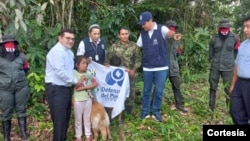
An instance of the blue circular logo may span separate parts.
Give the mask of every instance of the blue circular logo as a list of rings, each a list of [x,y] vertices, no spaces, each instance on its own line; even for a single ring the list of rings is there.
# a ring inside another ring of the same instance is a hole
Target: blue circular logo
[[[119,69],[115,69],[115,70],[108,73],[106,77],[106,83],[110,85],[114,85],[112,84],[116,83],[120,86],[121,86],[125,76],[124,73],[124,71],[123,70],[118,68]]]

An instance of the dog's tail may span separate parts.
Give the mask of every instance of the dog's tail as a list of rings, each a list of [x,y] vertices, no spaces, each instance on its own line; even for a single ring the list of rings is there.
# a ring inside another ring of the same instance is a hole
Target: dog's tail
[[[108,115],[105,111],[105,127],[109,127],[110,123],[110,120]]]
[[[107,135],[107,138],[109,139],[113,138],[111,137],[110,126],[110,121],[109,117],[107,113],[105,113],[105,123]]]

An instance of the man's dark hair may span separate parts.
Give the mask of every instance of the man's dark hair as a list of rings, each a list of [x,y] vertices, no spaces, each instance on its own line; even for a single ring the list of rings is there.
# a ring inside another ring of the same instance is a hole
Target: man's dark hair
[[[120,65],[121,67],[121,58],[115,55],[111,57],[110,60],[110,65],[119,67]]]
[[[119,28],[118,33],[119,35],[120,33],[120,31],[123,30],[128,30],[129,32],[129,28],[124,26],[123,26]]]
[[[250,21],[250,15],[246,16],[243,20],[243,22]]]
[[[59,36],[63,37],[64,35],[64,33],[69,33],[74,34],[74,31],[73,30],[68,28],[65,28],[61,30],[58,35]]]

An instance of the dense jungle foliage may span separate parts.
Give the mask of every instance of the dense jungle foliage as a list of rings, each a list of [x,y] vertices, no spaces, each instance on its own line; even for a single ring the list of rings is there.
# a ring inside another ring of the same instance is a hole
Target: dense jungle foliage
[[[5,34],[14,34],[19,41],[21,50],[27,55],[30,65],[30,70],[27,76],[30,90],[30,96],[28,104],[30,140],[39,141],[51,140],[52,132],[52,123],[50,119],[44,92],[45,86],[44,78],[45,72],[45,57],[50,48],[57,42],[57,35],[61,28],[68,27],[74,29],[76,33],[76,37],[75,44],[73,48],[75,52],[81,39],[87,36],[87,30],[89,25],[96,23],[101,26],[101,36],[106,40],[108,48],[117,38],[117,34],[119,26],[128,26],[131,32],[130,41],[136,41],[141,29],[137,23],[139,14],[144,11],[151,11],[156,22],[162,24],[171,19],[177,22],[179,27],[177,32],[182,33],[182,53],[180,59],[182,82],[182,90],[186,101],[185,106],[190,109],[190,113],[184,115],[175,110],[172,106],[174,101],[169,83],[166,84],[164,104],[162,108],[165,119],[163,123],[156,123],[152,120],[145,122],[139,121],[140,107],[139,103],[134,110],[134,117],[126,117],[124,127],[118,127],[115,121],[111,124],[113,140],[131,140],[142,141],[146,140],[163,141],[179,141],[183,140],[192,141],[200,141],[202,138],[202,124],[230,124],[231,120],[227,110],[224,104],[224,94],[220,85],[217,109],[214,113],[208,113],[208,81],[207,83],[209,66],[208,57],[208,46],[211,36],[216,33],[219,20],[223,17],[229,18],[232,23],[232,31],[240,35],[242,40],[244,40],[242,33],[242,23],[241,19],[246,15],[250,14],[249,10],[250,4],[250,0],[222,0],[218,1],[214,0],[0,0],[0,37]],[[136,87],[139,98],[143,85],[140,74],[141,70],[139,69],[139,77]],[[12,135],[12,140],[19,140],[18,134],[18,129],[13,126]],[[71,121],[69,136],[69,140],[73,140],[74,132],[73,121]],[[14,119],[12,124],[17,124]],[[3,137],[1,133],[0,140]]]

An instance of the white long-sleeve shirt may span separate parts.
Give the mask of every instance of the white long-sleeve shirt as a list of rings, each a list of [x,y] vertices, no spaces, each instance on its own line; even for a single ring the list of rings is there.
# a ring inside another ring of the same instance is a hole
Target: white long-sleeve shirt
[[[46,83],[50,83],[61,86],[72,86],[72,85],[77,83],[77,80],[74,79],[74,55],[72,51],[64,46],[58,42],[54,47],[52,47],[46,57],[46,67],[45,72],[46,70],[45,81]]]

